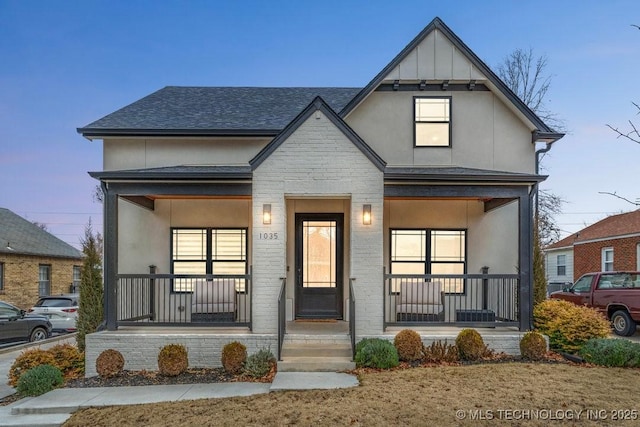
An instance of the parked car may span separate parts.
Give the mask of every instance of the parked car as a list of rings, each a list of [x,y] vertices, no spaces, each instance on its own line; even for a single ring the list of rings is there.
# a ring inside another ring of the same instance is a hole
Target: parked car
[[[579,305],[584,305],[597,309],[611,320],[614,332],[618,335],[627,336],[635,334],[637,325],[640,321],[640,272],[597,272],[584,274],[571,286],[559,292],[552,293],[549,298],[566,300]]]
[[[64,295],[47,296],[41,297],[28,312],[47,316],[53,325],[53,331],[67,333],[76,331],[76,326],[79,304],[79,294],[62,294]]]
[[[38,315],[28,314],[26,312],[6,302],[0,301],[0,342],[29,341],[38,341],[51,337],[52,325],[46,317]]]

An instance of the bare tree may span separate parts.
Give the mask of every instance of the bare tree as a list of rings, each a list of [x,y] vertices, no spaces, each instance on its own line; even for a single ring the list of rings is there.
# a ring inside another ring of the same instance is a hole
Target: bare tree
[[[548,59],[546,55],[535,57],[533,49],[529,48],[528,50],[521,49],[517,49],[510,53],[497,68],[498,75],[513,92],[533,111],[549,126],[558,131],[562,132],[564,129],[564,122],[558,116],[547,109],[546,104],[548,92],[551,86],[551,82],[552,76],[546,74],[546,70],[548,63]]]
[[[36,222],[38,221],[33,221],[33,224],[40,228],[41,229],[45,231],[48,231],[48,227],[46,223]]]

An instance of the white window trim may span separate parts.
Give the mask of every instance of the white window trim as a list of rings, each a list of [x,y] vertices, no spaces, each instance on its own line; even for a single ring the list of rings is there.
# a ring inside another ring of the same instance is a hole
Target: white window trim
[[[601,249],[601,271],[613,271],[615,270],[613,266],[615,257],[614,248],[612,247],[606,247]],[[612,253],[611,262],[611,270],[606,270],[606,253],[610,251]]]

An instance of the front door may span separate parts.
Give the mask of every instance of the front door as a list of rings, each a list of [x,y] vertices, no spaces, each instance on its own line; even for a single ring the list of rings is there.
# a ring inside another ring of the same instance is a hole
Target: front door
[[[342,319],[343,243],[343,214],[296,214],[296,318],[311,318]]]

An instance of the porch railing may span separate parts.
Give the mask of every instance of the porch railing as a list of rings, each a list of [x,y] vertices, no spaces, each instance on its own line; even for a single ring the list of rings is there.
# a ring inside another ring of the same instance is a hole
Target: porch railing
[[[286,278],[281,278],[282,282],[281,289],[279,294],[278,303],[278,350],[277,348],[278,356],[278,360],[281,360],[282,348],[286,331]]]
[[[238,326],[252,328],[251,309],[252,281],[251,274],[239,275],[180,275],[158,274],[118,274],[117,287],[117,324],[124,326],[215,326],[223,327]]]
[[[349,281],[349,327],[352,355],[352,357],[355,361],[356,332],[356,306],[355,295],[353,287],[353,282],[356,278],[350,278]]]
[[[520,279],[517,274],[476,274],[454,275],[416,275],[384,274],[384,326],[406,326],[429,325],[481,327],[512,326],[519,326],[519,287]]]

